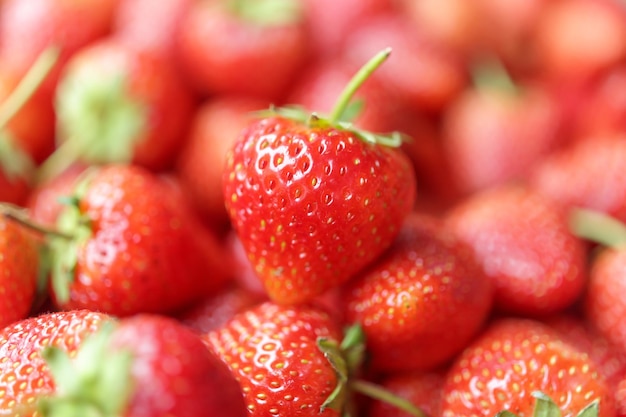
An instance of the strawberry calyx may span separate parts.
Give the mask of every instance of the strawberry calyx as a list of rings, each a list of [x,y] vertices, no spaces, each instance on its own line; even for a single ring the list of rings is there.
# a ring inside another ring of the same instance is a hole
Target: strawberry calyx
[[[576,236],[602,245],[606,247],[617,248],[626,246],[626,224],[612,216],[596,210],[580,208],[576,208],[571,211],[569,221],[570,229]]]
[[[129,91],[127,78],[120,74],[98,77],[90,72],[80,69],[69,73],[59,82],[56,105],[58,121],[58,136],[60,140],[59,147],[39,166],[38,181],[40,182],[53,177],[63,171],[73,163],[80,160],[92,165],[110,163],[131,163],[136,143],[141,139],[141,133],[147,124],[147,111],[141,103],[134,99]]]
[[[395,395],[378,385],[358,378],[356,374],[361,367],[365,356],[365,335],[360,325],[356,324],[348,328],[340,345],[334,340],[323,338],[317,339],[317,345],[336,372],[338,382],[335,388],[322,405],[320,413],[329,408],[342,413],[347,416],[352,414],[349,409],[351,404],[349,400],[351,393],[356,392],[366,395],[371,398],[381,401],[396,407],[414,417],[425,417],[424,412],[410,402]]]
[[[561,417],[562,413],[558,406],[549,396],[544,393],[539,391],[536,391],[532,393],[536,400],[533,412],[533,417]],[[577,413],[575,417],[598,417],[599,413],[599,404],[598,400],[594,400]],[[507,410],[503,410],[496,414],[496,417],[517,417],[515,414]]]
[[[350,132],[360,139],[368,143],[392,147],[400,147],[404,140],[404,136],[400,132],[382,133],[373,133],[355,126],[352,121],[361,109],[363,102],[353,101],[354,94],[371,75],[391,54],[391,48],[385,48],[369,60],[351,79],[340,94],[330,114],[322,115],[316,112],[309,112],[299,106],[272,107],[268,110],[256,113],[260,116],[272,116],[277,115],[281,117],[299,122],[310,128],[332,128]]]
[[[510,75],[503,63],[497,57],[485,57],[473,67],[471,73],[473,84],[479,91],[483,91],[494,90],[513,97],[519,95],[522,91]]]
[[[38,402],[38,411],[44,417],[115,417],[122,415],[132,392],[132,380],[130,376],[132,360],[132,355],[127,350],[110,350],[108,346],[110,338],[116,326],[114,320],[103,324],[101,328],[93,335],[85,340],[74,358],[70,358],[68,353],[57,347],[46,347],[41,353],[48,366],[55,383],[56,391],[54,395],[40,398]]]
[[[294,24],[302,21],[304,16],[301,2],[290,0],[231,0],[226,3],[227,10],[234,16],[248,23],[260,26],[273,26]]]

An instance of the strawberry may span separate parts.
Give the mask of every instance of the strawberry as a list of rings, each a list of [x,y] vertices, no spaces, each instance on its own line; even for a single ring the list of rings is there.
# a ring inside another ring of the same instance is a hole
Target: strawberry
[[[252,122],[241,132],[227,158],[223,188],[229,215],[249,258],[272,300],[283,304],[304,302],[346,281],[385,250],[399,231],[403,219],[412,209],[415,200],[416,188],[414,175],[409,159],[397,148],[381,145],[382,137],[358,130],[346,123],[341,123],[340,117],[356,88],[390,54],[388,50],[380,53],[365,65],[341,96],[338,105],[328,120],[317,115],[309,117],[291,109],[284,110]]]
[[[240,388],[224,364],[208,351],[200,337],[174,319],[156,315],[139,314],[133,317],[109,323],[94,336],[86,340],[73,358],[61,348],[46,348],[42,354],[48,362],[57,386],[56,394],[41,398],[38,405],[43,416],[83,416],[94,410],[99,410],[105,415],[128,417],[132,416],[159,417],[171,416],[192,417],[203,415],[223,415],[229,417],[243,417],[246,413]]]
[[[26,317],[29,313],[34,300],[38,281],[40,264],[39,243],[33,233],[6,217],[6,215],[0,214],[0,271],[3,271],[0,275],[0,328],[4,327]],[[0,212],[3,212],[6,206],[0,206]]]
[[[382,377],[378,383],[381,387],[397,396],[404,398],[419,407],[424,414],[424,417],[439,417],[441,414],[441,409],[443,397],[443,388],[445,380],[445,368],[440,370],[435,370],[427,372],[409,372],[395,373]],[[409,414],[383,401],[376,401],[372,403],[368,413],[368,417],[409,417]]]
[[[626,140],[622,132],[616,134],[602,135],[593,135],[576,143],[565,149],[546,158],[533,169],[529,177],[529,184],[536,190],[570,208],[575,207],[591,209],[605,213],[622,221],[626,221],[626,174],[623,169],[626,162]]]
[[[181,308],[213,292],[226,281],[228,272],[222,263],[221,248],[214,235],[198,224],[188,202],[175,184],[140,167],[132,165],[107,165],[87,172],[69,199],[69,204],[59,216],[57,233],[49,235],[53,256],[52,290],[56,303],[62,309],[87,308],[121,316],[142,312],[163,312]]]
[[[229,218],[224,205],[224,197],[222,189],[222,175],[227,153],[240,131],[250,120],[250,112],[266,109],[269,103],[261,100],[245,96],[222,95],[203,102],[196,111],[193,117],[189,132],[176,163],[176,171],[183,186],[204,220],[209,224],[218,229],[224,229],[229,227]]]
[[[192,4],[182,21],[178,37],[178,58],[183,72],[202,96],[217,94],[243,94],[270,101],[280,100],[307,57],[307,38],[299,2],[278,0],[228,0],[224,1],[199,1]]]
[[[378,371],[389,372],[412,370],[431,370],[451,359],[462,350],[481,328],[491,310],[493,293],[491,280],[486,276],[475,259],[471,248],[458,240],[446,230],[441,222],[429,216],[413,214],[406,219],[399,235],[391,246],[372,267],[368,268],[348,283],[341,298],[345,304],[347,322],[358,322],[364,330],[372,366]]]
[[[52,394],[56,388],[49,369],[40,354],[41,350],[48,346],[56,346],[66,351],[71,355],[75,353],[86,337],[96,332],[103,323],[111,319],[105,314],[84,310],[45,314],[25,319],[4,327],[0,331],[0,393],[0,409],[3,414],[30,417],[36,400],[38,396]],[[31,412],[26,414],[17,413],[21,408]]]
[[[558,334],[542,323],[531,319],[509,318],[495,321],[455,360],[447,374],[443,390],[442,417],[468,416],[492,416],[503,409],[520,416],[530,416],[535,403],[534,394],[561,410],[561,414],[543,414],[573,417],[591,403],[598,401],[600,416],[615,416],[613,394],[603,377],[587,354],[580,352],[564,341]],[[551,398],[555,403],[548,401],[544,396]],[[535,394],[538,390],[544,394]]]
[[[536,316],[559,312],[571,305],[581,296],[586,280],[586,248],[581,240],[570,232],[567,211],[560,205],[527,187],[511,184],[485,190],[468,198],[451,209],[446,216],[446,222],[457,237],[471,246],[478,260],[495,285],[495,307],[502,312]]]
[[[171,167],[186,131],[186,127],[193,108],[191,93],[187,89],[164,57],[135,49],[111,37],[90,44],[72,56],[61,75],[56,93],[56,109],[58,118],[59,146],[40,168],[40,178],[48,179],[62,171],[71,163],[78,161],[89,163],[135,163],[153,170],[161,170]]]

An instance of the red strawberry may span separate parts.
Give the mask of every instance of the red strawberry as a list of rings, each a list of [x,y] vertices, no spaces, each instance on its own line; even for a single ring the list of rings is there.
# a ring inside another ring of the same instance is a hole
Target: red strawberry
[[[65,309],[86,308],[107,312],[120,316],[143,312],[163,312],[181,308],[212,293],[226,281],[228,272],[217,240],[208,230],[200,226],[184,196],[172,183],[140,167],[131,165],[108,165],[86,173],[72,197],[73,201],[59,216],[59,232],[65,236],[50,236],[54,259],[52,283],[57,306]]]
[[[183,186],[202,216],[208,223],[221,229],[229,226],[229,218],[224,206],[224,197],[222,189],[222,175],[226,159],[226,155],[241,130],[251,119],[250,112],[266,109],[269,103],[262,100],[244,96],[223,95],[205,101],[195,112],[189,132],[176,163],[176,170]]]
[[[16,147],[7,138],[0,137],[0,201],[21,205],[26,201],[31,191],[31,182],[34,172],[34,166],[31,159]]]
[[[278,303],[292,303],[304,302],[346,281],[382,253],[397,235],[404,217],[411,211],[415,200],[416,188],[414,175],[409,159],[397,148],[381,145],[381,137],[355,129],[350,125],[340,122],[340,118],[359,80],[348,87],[329,120],[314,115],[308,119],[292,109],[284,109],[285,117],[279,113],[251,122],[241,133],[229,154],[224,175],[224,193],[229,214],[248,256],[271,298]],[[388,56],[389,51],[384,51],[371,60],[355,78],[364,78]]]
[[[430,370],[446,362],[459,353],[481,328],[491,309],[493,292],[491,282],[474,258],[472,249],[459,241],[444,229],[443,225],[433,218],[415,214],[408,217],[399,235],[389,250],[382,255],[374,265],[360,274],[348,284],[342,297],[346,310],[347,321],[359,323],[364,331],[373,367],[384,372],[414,370]]]
[[[280,100],[307,56],[307,39],[299,2],[268,0],[227,0],[223,1],[200,1],[193,4],[182,21],[178,39],[178,58],[182,68],[201,95],[221,94],[244,94],[271,101]]]
[[[580,207],[596,210],[612,216],[622,221],[626,221],[626,172],[623,168],[626,164],[626,137],[620,132],[619,134],[594,136],[589,137],[560,152],[548,157],[537,166],[530,175],[529,182],[534,189],[568,207]]]
[[[37,397],[54,393],[55,385],[48,368],[40,354],[43,348],[50,346],[56,346],[66,351],[71,355],[75,353],[86,337],[96,332],[104,322],[111,319],[104,314],[85,310],[46,314],[26,319],[7,326],[0,330],[0,385],[0,410],[9,414],[27,417],[33,416],[35,401]],[[21,410],[25,411],[24,415],[17,412]]]
[[[59,173],[72,162],[101,163],[133,162],[153,170],[161,170],[171,166],[180,147],[193,106],[192,97],[165,58],[148,52],[136,50],[114,38],[108,38],[98,42],[92,43],[75,54],[68,63],[60,79],[56,94],[59,137],[59,147],[44,164],[40,176],[47,179]]]
[[[341,339],[341,331],[331,317],[319,310],[304,306],[284,307],[268,302],[239,314],[223,327],[207,335],[206,339],[210,347],[228,366],[240,384],[250,416],[340,416],[337,410],[323,406],[339,382],[336,371],[317,344],[320,337],[337,342]]]
[[[610,417],[615,415],[613,393],[589,356],[563,341],[559,335],[544,324],[529,319],[502,319],[495,322],[456,359],[447,375],[443,391],[442,417],[473,416],[493,416],[501,410],[507,410],[519,416],[531,416],[535,403],[534,392],[539,391],[551,398],[561,411],[563,417],[573,417],[595,400],[599,402],[599,416]]]
[[[18,74],[24,74],[42,52],[49,47],[57,47],[61,49],[61,62],[46,81],[46,88],[52,91],[55,86],[60,71],[64,64],[77,50],[110,33],[114,10],[119,0],[66,1],[62,0],[33,0],[25,2],[18,0],[6,0],[2,2],[0,17],[0,61],[18,71]]]
[[[86,415],[94,409],[101,410],[103,414],[124,417],[163,417],[167,416],[192,417],[203,415],[222,415],[226,417],[243,417],[246,413],[241,390],[225,365],[208,350],[198,335],[173,319],[161,316],[140,314],[108,326],[86,341],[73,359],[61,349],[47,349],[42,353],[49,363],[57,386],[57,394],[40,400],[39,407],[43,415],[59,416],[72,410],[73,415]]]
[[[39,243],[35,235],[17,223],[11,220],[4,215],[0,214],[0,272],[0,322],[0,328],[4,327],[26,317],[30,311],[34,301],[39,274],[40,263]],[[0,213],[5,210],[5,206],[0,206]]]
[[[503,312],[528,315],[544,315],[561,311],[575,302],[582,293],[586,278],[586,252],[582,241],[570,232],[568,215],[563,207],[529,188],[508,184],[473,195],[453,208],[447,215],[447,223],[458,237],[472,247],[477,258],[496,287],[495,302],[496,308]]]
[[[380,386],[386,390],[413,403],[421,409],[425,417],[439,417],[441,414],[441,409],[443,398],[443,388],[445,380],[445,370],[437,370],[428,372],[406,372],[390,374],[382,378],[379,382]],[[372,403],[368,413],[368,417],[408,417],[411,415],[383,401],[376,401]]]

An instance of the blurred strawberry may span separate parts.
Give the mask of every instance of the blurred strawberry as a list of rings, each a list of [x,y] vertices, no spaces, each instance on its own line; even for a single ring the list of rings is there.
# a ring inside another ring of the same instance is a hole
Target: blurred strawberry
[[[391,374],[381,378],[378,382],[382,388],[394,394],[406,399],[420,408],[423,413],[423,417],[437,417],[441,416],[441,412],[443,397],[443,388],[445,380],[445,370],[437,370],[428,372],[404,372]],[[410,414],[382,401],[374,401],[371,405],[367,413],[367,417],[410,417]]]
[[[23,227],[6,216],[4,212],[5,206],[0,205],[0,271],[3,271],[0,275],[0,328],[7,326],[19,320],[26,318],[31,310],[35,300],[37,286],[40,276],[40,268],[43,269],[43,262],[40,258],[40,250],[39,243],[35,235],[29,230]]]
[[[307,37],[300,2],[289,0],[212,0],[195,2],[188,11],[181,24],[178,41],[179,59],[183,70],[197,90],[203,96],[215,94],[239,94],[253,96],[263,100],[275,101],[280,100],[307,56]]]
[[[24,204],[28,197],[31,191],[31,185],[35,167],[34,166],[31,159],[15,146],[9,138],[0,136],[0,202],[7,202],[19,205]]]
[[[251,118],[253,111],[266,110],[270,104],[262,100],[245,96],[237,96],[221,95],[208,100],[201,104],[194,114],[189,132],[176,163],[176,171],[185,190],[189,195],[204,220],[209,224],[221,230],[228,227],[229,223],[228,215],[224,206],[224,197],[222,189],[222,176],[226,159],[226,154],[241,131]]]
[[[199,223],[183,194],[171,182],[137,166],[108,165],[91,171],[79,182],[58,220],[58,235],[49,236],[53,253],[52,289],[56,305],[62,309],[87,308],[121,316],[144,312],[166,312],[180,309],[212,293],[222,286],[229,277],[229,270],[216,237]]]
[[[529,316],[539,316],[562,311],[573,304],[582,294],[586,280],[586,249],[582,241],[570,232],[568,213],[561,205],[526,187],[514,185],[506,185],[477,193],[453,207],[447,215],[446,222],[456,236],[472,247],[478,260],[495,285],[495,306],[499,311]]]
[[[541,322],[528,319],[510,318],[495,321],[455,360],[447,374],[443,390],[442,417],[473,416],[493,416],[504,409],[517,416],[550,415],[568,417],[581,416],[580,412],[596,400],[598,409],[588,410],[590,416],[615,417],[615,405],[612,391],[588,355],[578,350],[563,340],[559,334]],[[537,401],[544,412],[532,414]]]
[[[56,92],[59,140],[58,149],[44,163],[40,176],[47,179],[60,172],[71,163],[78,160],[89,163],[133,162],[153,170],[161,170],[171,166],[180,148],[193,107],[192,98],[165,58],[143,51],[135,50],[113,38],[108,38],[84,47],[68,61]]]
[[[79,351],[70,353],[61,348],[46,348],[42,353],[49,365],[57,387],[55,394],[39,399],[39,408],[44,416],[84,416],[95,410],[100,410],[103,416],[194,417],[201,415],[222,415],[226,417],[242,417],[247,414],[239,386],[224,364],[207,349],[200,337],[174,319],[156,315],[139,314],[135,316],[104,325],[95,335],[85,340]]]
[[[0,12],[0,61],[5,65],[12,68],[20,76],[26,73],[41,53],[48,47],[56,47],[61,49],[61,58],[59,64],[46,80],[45,88],[52,92],[55,87],[60,71],[64,64],[77,50],[110,33],[114,11],[119,0],[68,1],[64,0],[4,0]]]
[[[467,194],[514,180],[523,179],[532,167],[557,147],[560,137],[561,116],[556,102],[545,89],[537,85],[500,86],[494,76],[487,74],[488,79],[482,79],[473,87],[467,89],[460,95],[445,109],[442,124],[444,148],[453,177],[461,191]]]
[[[577,82],[594,75],[599,71],[624,60],[626,56],[626,12],[622,6],[611,0],[559,0],[546,3],[538,19],[532,42],[537,54],[542,73],[554,82]]]
[[[75,354],[85,339],[99,329],[103,323],[112,319],[105,314],[83,310],[44,314],[19,321],[0,329],[0,390],[3,394],[0,398],[0,410],[6,415],[17,415],[21,417],[34,417],[42,414],[35,413],[36,398],[51,394],[55,391],[55,385],[50,370],[41,355],[42,348],[53,346],[63,349],[71,355]]]
[[[620,220],[626,221],[626,172],[624,168],[626,164],[626,138],[622,133],[616,134],[591,136],[576,143],[570,147],[548,157],[535,167],[529,177],[530,184],[537,191],[569,208],[578,207],[596,210],[615,217]]]
[[[346,285],[341,298],[346,310],[346,318],[349,323],[359,323],[364,331],[372,367],[381,372],[395,372],[411,370],[431,370],[453,358],[478,333],[490,312],[493,298],[492,283],[475,260],[471,248],[458,240],[444,229],[444,225],[434,218],[413,214],[407,218],[398,236],[389,250],[379,257],[376,263],[357,276]]]
[[[393,51],[393,58],[371,77],[402,99],[413,110],[423,112],[437,112],[444,108],[463,88],[467,82],[467,74],[460,58],[430,39],[405,16],[395,13],[387,13],[372,17],[355,28],[346,39],[345,52],[352,63],[359,64],[364,62],[377,51],[390,46]]]

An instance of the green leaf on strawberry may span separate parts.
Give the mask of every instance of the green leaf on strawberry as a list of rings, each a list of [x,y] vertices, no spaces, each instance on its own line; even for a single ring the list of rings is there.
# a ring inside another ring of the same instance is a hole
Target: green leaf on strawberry
[[[561,411],[551,398],[541,391],[536,391],[531,394],[535,397],[536,404],[533,412],[533,417],[562,417]],[[597,400],[595,400],[581,410],[575,417],[598,417],[599,411],[599,404]],[[515,414],[507,410],[497,413],[495,417],[517,417]]]

